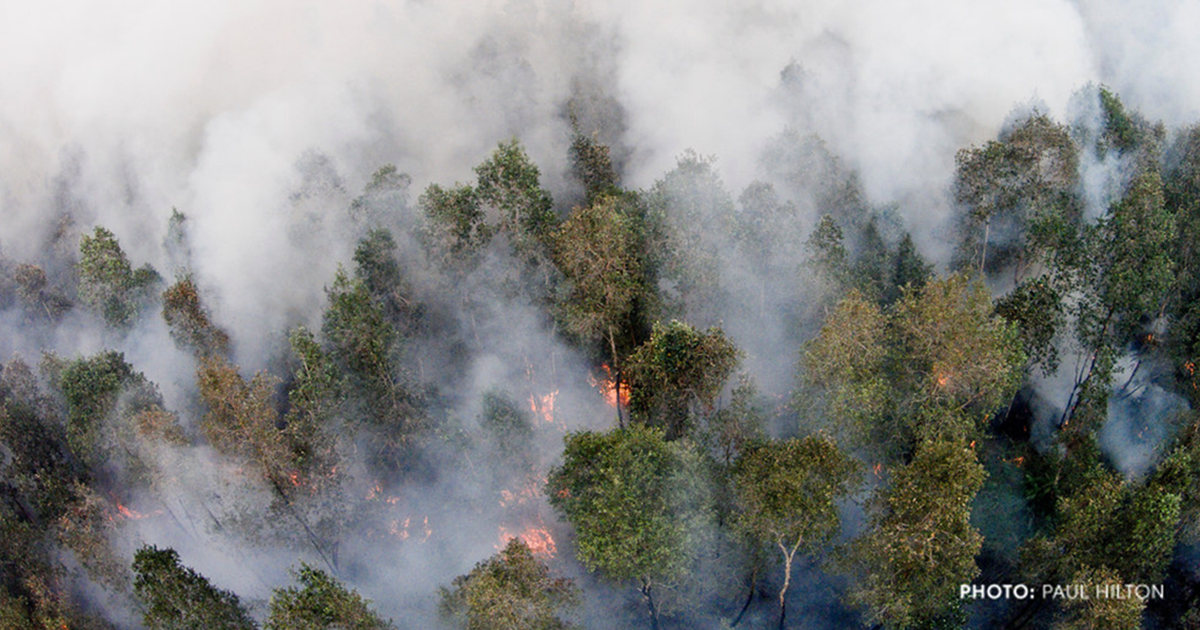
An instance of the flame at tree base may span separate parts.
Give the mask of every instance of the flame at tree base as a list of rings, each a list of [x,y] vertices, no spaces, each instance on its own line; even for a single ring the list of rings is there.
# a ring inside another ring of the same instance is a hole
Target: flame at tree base
[[[598,380],[596,378],[589,376],[589,381],[592,386],[599,389],[606,403],[611,407],[624,407],[628,405],[630,392],[628,384],[624,381],[620,381],[619,388],[615,383],[615,379],[612,368],[606,363],[601,365],[604,375],[602,379]]]
[[[539,517],[539,526],[531,526],[516,534],[510,533],[502,524],[499,531],[500,542],[494,547],[498,550],[502,550],[512,538],[520,538],[534,555],[552,559],[557,553],[556,542]]]
[[[543,396],[530,395],[529,399],[530,407],[535,418],[551,425],[554,421],[554,412],[555,400],[558,394],[558,389],[552,392]]]
[[[157,510],[151,513],[141,513],[126,507],[118,502],[116,505],[117,514],[125,519],[134,520],[138,520],[161,515],[163,514],[163,510]]]

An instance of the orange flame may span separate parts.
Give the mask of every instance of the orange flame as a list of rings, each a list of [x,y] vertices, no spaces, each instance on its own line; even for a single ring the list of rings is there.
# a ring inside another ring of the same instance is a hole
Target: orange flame
[[[611,368],[606,363],[601,365],[604,375],[603,380],[598,380],[593,377],[589,376],[589,381],[592,386],[599,389],[604,398],[606,403],[611,407],[618,407],[618,401],[621,406],[627,406],[629,399],[629,387],[627,383],[623,381],[620,383],[619,392],[614,384],[615,379]]]
[[[559,390],[554,391],[541,397],[531,395],[529,399],[531,410],[535,417],[547,423],[552,423],[554,419],[553,416],[555,400]]]
[[[411,517],[407,517],[402,521],[398,519],[390,521],[388,528],[388,533],[400,540],[406,540],[411,537],[409,530],[411,522]],[[424,516],[422,531],[423,537],[420,542],[427,542],[433,532],[428,523],[428,516]]]
[[[158,510],[152,513],[148,514],[138,512],[126,507],[118,502],[116,506],[118,514],[123,517],[132,520],[138,520],[150,517],[157,516],[162,514],[162,510]]]
[[[395,504],[400,500],[399,497],[393,496],[384,496],[381,484],[380,482],[376,482],[370,490],[365,498],[369,501],[378,499],[389,504]]]
[[[551,534],[539,517],[537,526],[530,526],[516,534],[509,533],[504,526],[500,526],[500,543],[494,547],[498,550],[503,549],[512,538],[520,538],[533,554],[551,558],[555,556],[557,552],[556,544]]]
[[[876,477],[880,477],[882,469],[882,463],[876,463],[873,467],[873,472]]]
[[[392,521],[389,525],[389,533],[401,540],[406,540],[409,536],[408,529],[410,522],[410,518],[405,518],[402,522],[397,519]]]
[[[1006,462],[1011,463],[1018,467],[1022,467],[1025,461],[1025,457],[1020,456],[1005,460]]]

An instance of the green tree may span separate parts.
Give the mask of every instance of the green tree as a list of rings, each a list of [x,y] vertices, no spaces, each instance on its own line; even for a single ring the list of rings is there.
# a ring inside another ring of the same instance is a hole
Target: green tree
[[[218,452],[250,462],[263,478],[278,489],[283,489],[297,468],[280,427],[281,422],[272,401],[278,381],[266,373],[259,373],[249,382],[243,379],[234,365],[219,357],[211,357],[204,360],[198,368],[197,384],[201,398],[207,409],[200,425],[206,439]]]
[[[700,477],[695,460],[680,442],[668,443],[659,430],[636,425],[603,433],[584,432],[567,434],[562,465],[551,470],[545,488],[551,504],[572,524],[576,533],[576,555],[585,567],[615,582],[637,581],[648,608],[652,628],[658,630],[659,606],[655,600],[656,586],[681,580],[698,553],[695,542],[698,527],[707,516],[707,500],[698,491],[694,480]]]
[[[399,361],[402,354],[402,338],[387,317],[384,305],[372,295],[364,278],[351,278],[340,268],[331,287],[327,289],[329,303],[324,314],[322,332],[327,344],[329,357],[345,377],[346,402],[352,419],[371,436],[371,458],[374,464],[392,470],[408,468],[416,464],[419,448],[426,436],[426,419],[422,411],[419,394],[407,385],[408,378]]]
[[[349,383],[363,404],[364,421],[383,425],[401,402],[395,387],[393,358],[397,351],[398,335],[386,317],[382,306],[373,297],[364,280],[348,278],[344,270],[339,269],[332,287],[327,290],[329,304],[324,315],[322,333],[329,343],[331,356],[349,377]]]
[[[176,345],[191,352],[198,357],[223,356],[228,354],[230,341],[228,335],[212,321],[210,314],[203,304],[197,287],[191,275],[184,275],[162,293],[162,315],[170,330],[170,334]]]
[[[369,600],[365,600],[355,591],[347,588],[339,581],[321,570],[302,563],[301,567],[294,575],[300,587],[291,586],[275,589],[270,600],[268,618],[264,625],[265,630],[394,630],[394,624],[381,618],[371,609]]]
[[[721,293],[717,238],[733,220],[735,212],[732,199],[714,166],[714,159],[701,156],[689,150],[679,157],[676,167],[658,180],[645,195],[648,222],[655,233],[649,243],[654,263],[658,270],[662,297],[673,313],[685,318],[712,318],[712,309]]]
[[[1044,374],[1048,375],[1057,371],[1059,364],[1059,351],[1055,337],[1065,326],[1065,315],[1060,290],[1052,280],[1043,276],[1024,281],[1009,293],[996,302],[996,313],[1006,320],[1015,324],[1021,340],[1022,348],[1033,364],[1040,365]]]
[[[803,257],[804,236],[800,229],[797,206],[793,203],[782,201],[772,184],[756,181],[748,185],[738,197],[739,211],[730,218],[727,237],[736,245],[738,257],[723,257],[722,264],[725,268],[722,277],[728,279],[725,284],[732,294],[745,297],[735,298],[735,304],[740,302],[746,313],[765,320],[772,312],[771,306],[777,308],[798,302],[804,289],[796,283],[794,277],[797,266]]]
[[[533,427],[527,409],[520,407],[508,396],[501,391],[492,390],[484,393],[480,421],[481,426],[495,446],[498,464],[503,467],[523,472],[532,462]]]
[[[1132,156],[1139,170],[1153,169],[1159,158],[1158,153],[1166,132],[1162,125],[1152,125],[1137,112],[1127,109],[1118,95],[1105,85],[1098,86],[1088,86],[1089,90],[1094,90],[1094,97],[1098,102],[1101,119],[1101,127],[1098,134],[1093,138],[1083,134],[1083,143],[1091,141],[1093,150],[1102,158],[1112,151],[1124,156]]]
[[[162,549],[152,546],[144,546],[135,553],[132,568],[135,573],[134,592],[144,605],[143,624],[150,630],[254,630],[256,626],[234,593],[216,588],[203,576],[181,564],[178,554],[171,548]]]
[[[478,201],[477,193],[472,186],[463,184],[447,189],[432,183],[419,198],[418,203],[424,217],[419,232],[419,237],[428,258],[440,269],[458,278],[465,276],[478,266],[482,252],[493,236],[494,228],[485,221],[485,214]]]
[[[1014,395],[1023,374],[1025,359],[1016,327],[995,315],[987,288],[961,274],[931,281],[919,290],[909,290],[887,314],[858,291],[851,291],[834,310],[805,352],[803,368],[806,383],[827,399],[826,408],[833,419],[851,421],[862,444],[895,455],[907,453],[922,439],[965,438],[980,430],[994,412]]]
[[[855,287],[876,301],[885,304],[893,300],[898,292],[890,284],[893,275],[889,265],[890,253],[879,228],[879,221],[872,215],[858,231],[852,264],[850,268],[850,277]]]
[[[1165,207],[1161,177],[1151,170],[1135,178],[1124,197],[1110,208],[1109,214],[1084,230],[1079,240],[1081,250],[1067,271],[1077,292],[1069,311],[1081,357],[1071,393],[1060,424],[1071,424],[1073,432],[1091,433],[1106,415],[1107,402],[1119,353],[1141,333],[1142,321],[1154,321],[1164,312],[1175,280],[1172,250],[1176,236],[1174,220]]]
[[[163,241],[163,249],[167,256],[170,269],[176,276],[185,275],[192,266],[192,253],[189,235],[190,225],[188,216],[172,207],[172,213],[168,220],[167,233]]]
[[[364,188],[363,193],[352,201],[349,210],[351,218],[360,223],[373,227],[386,225],[389,217],[407,209],[409,201],[408,192],[412,177],[400,172],[394,164],[386,164],[378,168]]]
[[[867,435],[883,420],[889,405],[889,384],[886,373],[889,349],[889,321],[878,305],[856,290],[851,290],[835,306],[816,337],[809,342],[802,356],[802,373],[806,390],[801,395],[812,393],[823,398],[826,411],[831,418],[850,424],[859,435]],[[802,399],[797,402],[804,406],[808,402]]]
[[[885,301],[890,304],[900,297],[905,290],[921,290],[932,277],[931,266],[925,262],[914,242],[910,233],[906,232],[900,241],[895,259],[894,271],[888,290],[885,294]]]
[[[331,358],[322,350],[311,332],[302,327],[293,330],[289,338],[293,353],[298,360],[288,394],[288,410],[285,416],[285,438],[291,450],[293,459],[305,479],[315,484],[314,491],[335,483],[339,478],[337,471],[340,460],[339,448],[333,432],[337,413],[343,408],[344,384]]]
[[[1063,606],[1065,614],[1052,626],[1052,630],[1140,630],[1145,602],[1137,597],[1122,598],[1112,597],[1093,597],[1064,600]],[[1069,583],[1073,585],[1080,585],[1084,592],[1094,594],[1097,588],[1107,588],[1115,591],[1124,589],[1126,582],[1114,571],[1104,568],[1086,568],[1073,575]]]
[[[984,286],[961,274],[929,282],[920,292],[911,292],[896,306],[895,321],[899,344],[896,348],[896,365],[915,394],[909,406],[927,409],[934,407],[966,416],[979,426],[1012,397],[1022,378],[1025,361],[1015,326],[995,315],[990,295]]]
[[[368,292],[384,309],[385,314],[392,325],[402,329],[411,328],[419,310],[417,305],[411,296],[411,290],[395,257],[397,246],[391,232],[382,228],[371,229],[358,243],[353,258],[356,265],[355,276],[362,280]]]
[[[600,196],[618,193],[618,176],[612,162],[609,147],[598,141],[595,134],[590,137],[580,132],[577,126],[573,124],[572,142],[569,150],[571,175],[584,186],[587,204],[594,203]]]
[[[881,624],[888,628],[909,628],[922,626],[953,614],[958,602],[958,585],[970,583],[980,572],[974,560],[982,545],[982,537],[970,524],[971,503],[984,481],[985,473],[973,449],[958,440],[919,443],[911,462],[891,471],[891,484],[871,503],[869,530],[853,544],[850,553],[855,568],[850,600],[865,609],[868,622]]]
[[[1177,227],[1173,255],[1176,265],[1177,284],[1169,312],[1172,317],[1172,333],[1167,338],[1169,352],[1176,365],[1177,375],[1182,393],[1190,399],[1194,407],[1200,402],[1200,382],[1197,378],[1195,366],[1200,357],[1200,125],[1195,125],[1179,135],[1168,156],[1164,177],[1164,199],[1166,207],[1174,214]]]
[[[64,552],[73,552],[92,578],[116,587],[118,570],[112,571],[113,554],[104,535],[108,531],[90,527],[98,524],[112,529],[108,513],[98,514],[97,506],[109,507],[85,484],[89,475],[67,444],[65,428],[52,403],[41,392],[33,373],[20,358],[13,358],[0,373],[0,444],[5,453],[0,472],[0,627],[39,630],[70,628],[106,630],[113,626],[85,613],[83,603],[73,596],[61,562]],[[76,524],[89,526],[71,530]]]
[[[729,467],[740,453],[750,445],[762,439],[766,414],[759,400],[760,395],[757,387],[748,375],[741,374],[737,386],[732,390],[729,404],[718,410],[700,433],[699,440],[723,467]]]
[[[24,362],[16,358],[6,363],[0,378],[0,441],[9,453],[3,472],[14,498],[16,511],[30,522],[53,521],[60,517],[75,499],[75,484],[86,479],[86,470],[76,454],[72,452],[64,423],[38,388],[35,376]]]
[[[502,551],[475,566],[469,573],[456,577],[449,588],[440,587],[440,613],[464,630],[565,630],[574,627],[560,617],[561,611],[578,604],[579,592],[570,579],[552,576],[545,564],[534,557],[527,545],[518,537],[513,537]]]
[[[126,362],[121,352],[105,351],[89,357],[84,357],[62,364],[55,380],[66,404],[67,436],[72,452],[86,464],[98,471],[105,468],[125,472],[143,472],[146,465],[138,453],[135,417],[143,412],[162,408],[162,401],[156,387]]]
[[[59,290],[51,286],[45,272],[41,267],[30,264],[23,264],[16,267],[14,275],[14,281],[17,286],[17,297],[26,310],[36,315],[39,319],[43,317],[50,322],[57,322],[73,307],[73,303]]]
[[[499,144],[489,157],[475,168],[476,185],[460,184],[447,191],[436,184],[430,186],[418,201],[425,218],[420,234],[428,256],[442,269],[458,280],[478,269],[484,251],[496,236],[502,237],[511,247],[518,262],[517,278],[508,278],[504,284],[511,285],[515,282],[520,289],[538,301],[548,300],[553,289],[553,267],[550,263],[551,236],[556,222],[549,193],[539,185],[540,172],[517,140]]]
[[[811,553],[828,543],[839,531],[840,525],[838,502],[853,490],[856,467],[853,461],[839,450],[832,440],[820,437],[763,442],[750,447],[739,458],[734,471],[737,502],[739,509],[738,523],[757,543],[777,547],[782,554],[784,566],[784,578],[779,594],[779,627],[783,629],[786,613],[785,598],[790,583],[793,561],[799,551]]]
[[[1190,544],[1200,541],[1200,420],[1193,414],[1180,431],[1171,447],[1165,450],[1167,454],[1155,469],[1150,483],[1180,497],[1179,540]]]
[[[92,236],[83,235],[80,242],[79,281],[79,292],[81,301],[102,317],[109,326],[120,329],[131,327],[140,311],[153,294],[153,289],[161,280],[159,274],[147,264],[135,271],[112,232],[98,225]]]
[[[554,261],[567,280],[567,290],[558,302],[561,320],[566,331],[587,344],[604,344],[615,380],[614,387],[620,387],[623,380],[623,358],[638,342],[638,316],[652,298],[648,275],[638,250],[641,243],[638,233],[639,228],[633,205],[637,202],[625,196],[604,196],[591,205],[579,208],[560,226],[555,236]]]
[[[1052,533],[1038,537],[1029,543],[1024,551],[1025,563],[1036,579],[1048,582],[1067,583],[1076,572],[1104,568],[1115,572],[1127,583],[1152,583],[1161,580],[1174,548],[1181,510],[1181,496],[1158,484],[1139,485],[1124,480],[1115,472],[1099,472],[1093,476],[1093,480],[1073,493],[1059,497],[1056,512],[1058,518]]]
[[[966,210],[960,226],[959,265],[993,273],[1011,268],[1017,282],[1039,263],[1043,254],[1039,240],[1029,237],[1039,223],[1059,217],[1073,224],[1078,222],[1082,207],[1076,193],[1078,186],[1078,151],[1065,126],[1056,123],[1044,114],[1034,112],[1003,133],[998,140],[960,151],[956,157],[955,198]]]
[[[852,279],[849,256],[844,243],[845,239],[843,231],[834,218],[829,215],[823,215],[806,241],[807,265],[814,270],[821,281],[823,292],[828,296],[839,297],[852,286]]]
[[[650,338],[629,357],[625,370],[630,388],[629,406],[632,419],[665,429],[667,439],[676,439],[687,436],[701,419],[706,419],[714,413],[716,400],[724,385],[738,365],[741,354],[720,328],[714,327],[702,332],[674,319],[668,324],[655,323]]]
[[[498,233],[507,234],[518,256],[526,258],[539,256],[546,246],[548,237],[554,227],[555,218],[549,193],[540,187],[540,171],[530,159],[515,137],[507,143],[500,143],[488,159],[475,168],[477,179],[476,192],[480,201],[493,209],[499,215],[495,225]]]

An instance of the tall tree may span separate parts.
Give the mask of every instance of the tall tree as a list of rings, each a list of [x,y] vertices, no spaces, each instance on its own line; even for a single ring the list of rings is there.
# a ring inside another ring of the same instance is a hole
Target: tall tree
[[[689,150],[679,157],[676,167],[657,181],[645,195],[648,219],[654,231],[651,252],[662,279],[662,298],[673,314],[689,319],[715,320],[713,308],[721,293],[717,238],[732,221],[734,214],[733,201],[714,166],[714,159],[703,157]]]
[[[1040,223],[1062,219],[1072,224],[1079,222],[1082,206],[1077,196],[1079,155],[1067,128],[1041,113],[1035,112],[1003,132],[998,140],[960,151],[956,157],[955,198],[967,211],[961,218],[958,258],[960,266],[993,273],[1011,268],[1015,279],[1020,282],[1040,261],[1043,251],[1040,240],[1030,237]]]
[[[410,384],[409,377],[399,360],[403,351],[402,338],[386,315],[385,305],[373,296],[363,275],[351,278],[340,268],[333,285],[327,289],[328,303],[323,319],[322,333],[328,345],[328,355],[345,377],[346,399],[352,419],[372,436],[372,458],[374,464],[390,470],[407,469],[416,464],[419,447],[425,438],[426,421],[418,393]]]
[[[357,222],[373,228],[390,224],[388,219],[395,216],[408,207],[409,199],[408,191],[412,181],[410,175],[400,172],[394,164],[385,164],[374,172],[371,179],[364,187],[363,193],[352,201],[349,210],[350,217]]]
[[[984,481],[985,473],[972,448],[957,440],[920,443],[910,463],[891,470],[891,484],[871,503],[869,531],[853,544],[851,554],[855,568],[850,599],[865,609],[868,621],[890,628],[919,627],[953,615],[959,602],[958,589],[961,584],[969,584],[980,572],[974,560],[982,545],[982,537],[970,524],[971,503]]]
[[[41,267],[30,264],[17,265],[14,274],[14,281],[17,286],[16,292],[19,300],[32,317],[57,323],[74,305],[62,291],[51,285],[45,272]]]
[[[381,617],[371,609],[370,601],[363,599],[354,589],[348,589],[339,581],[325,572],[304,563],[294,575],[300,587],[292,586],[275,589],[270,600],[268,617],[264,625],[264,630],[394,630],[394,625]]]
[[[83,235],[80,242],[80,260],[78,266],[80,280],[79,289],[81,301],[102,317],[109,326],[125,330],[133,325],[138,313],[153,294],[153,289],[161,280],[159,274],[148,264],[134,270],[113,233],[99,225],[91,236]]]
[[[539,185],[540,171],[530,159],[516,138],[506,143],[500,143],[489,158],[475,168],[477,179],[476,193],[482,203],[494,209],[498,216],[494,221],[498,233],[506,234],[519,257],[537,257],[546,244],[555,222],[550,195]]]
[[[573,129],[572,142],[569,149],[570,161],[570,173],[584,186],[586,201],[589,205],[601,196],[618,193],[618,176],[611,159],[610,148],[598,140],[595,134],[591,136],[581,133],[573,119]]]
[[[536,301],[548,301],[554,285],[553,267],[550,263],[551,238],[556,222],[550,195],[540,184],[540,172],[517,140],[499,144],[489,157],[475,168],[476,184],[459,184],[448,190],[432,184],[418,200],[425,218],[420,234],[428,256],[443,270],[458,280],[475,271],[482,261],[482,255],[494,238],[499,237],[509,245],[518,263],[514,271],[517,277],[501,278],[502,284],[513,285]]]
[[[241,604],[236,594],[214,587],[207,578],[182,564],[178,554],[171,548],[162,549],[152,546],[144,546],[135,553],[132,566],[135,573],[134,590],[144,606],[143,623],[148,630],[255,630],[256,625]]]
[[[1161,177],[1151,170],[1135,177],[1124,197],[1111,207],[1108,215],[1084,229],[1079,240],[1079,251],[1066,271],[1076,292],[1069,311],[1079,352],[1072,390],[1061,420],[1064,426],[1074,421],[1072,431],[1088,433],[1095,430],[1105,416],[1117,360],[1120,354],[1142,331],[1143,322],[1156,320],[1164,313],[1174,280],[1173,244],[1175,240],[1175,222],[1165,207]]]
[[[67,436],[72,452],[97,473],[122,472],[135,473],[146,465],[139,456],[132,424],[139,413],[162,408],[162,401],[156,387],[126,362],[123,353],[106,351],[92,356],[64,362],[57,371],[55,381],[66,403],[67,423]],[[124,482],[132,482],[135,478],[125,478]]]
[[[668,440],[688,436],[700,419],[706,419],[714,413],[717,396],[737,366],[741,354],[720,328],[714,327],[703,332],[676,320],[667,324],[655,323],[650,338],[629,356],[626,371],[630,389],[629,405],[632,419],[664,428]]]
[[[354,252],[355,276],[362,280],[368,292],[383,308],[386,316],[392,325],[402,330],[412,328],[414,319],[419,313],[419,308],[411,296],[411,288],[403,273],[395,255],[397,246],[391,232],[382,228],[373,228],[359,242]]]
[[[855,463],[828,438],[810,437],[802,439],[763,442],[751,447],[739,458],[734,471],[737,502],[740,512],[737,521],[758,543],[777,547],[782,556],[784,567],[783,582],[779,592],[779,628],[784,628],[786,613],[786,596],[791,580],[793,562],[798,551],[813,552],[829,542],[841,527],[838,502],[854,489]]]
[[[198,288],[191,275],[184,275],[162,293],[163,306],[162,315],[169,328],[171,336],[177,346],[190,351],[198,357],[223,356],[229,352],[229,338],[226,332],[215,324],[201,299]]]
[[[852,421],[867,445],[894,454],[909,452],[920,439],[963,438],[980,429],[994,411],[1013,396],[1020,381],[1025,360],[1016,328],[994,314],[989,294],[983,286],[962,275],[931,281],[919,290],[909,290],[888,314],[854,290],[832,312],[804,355],[805,380],[828,398],[828,409],[833,418]]]
[[[221,453],[243,459],[253,465],[264,480],[279,488],[283,488],[296,468],[280,427],[278,412],[272,404],[277,381],[264,371],[248,382],[242,378],[234,365],[216,356],[202,362],[198,370],[197,385],[207,410],[201,422],[201,428],[208,442]]]
[[[707,500],[695,484],[697,461],[680,442],[668,443],[660,431],[636,425],[603,433],[586,432],[567,434],[562,465],[551,470],[545,488],[551,504],[574,526],[578,559],[590,570],[618,583],[636,579],[646,603],[653,630],[658,630],[660,605],[655,601],[656,586],[680,580],[699,551],[694,547],[697,528],[707,516]]]
[[[440,269],[457,278],[467,275],[478,266],[482,253],[494,234],[494,227],[485,221],[485,214],[479,205],[475,189],[470,184],[460,184],[448,189],[432,183],[419,198],[418,204],[425,219],[419,231],[420,240],[428,258]]]
[[[518,537],[513,537],[500,552],[475,566],[469,573],[456,577],[449,588],[440,587],[440,613],[465,630],[565,630],[574,627],[560,617],[561,612],[577,604],[579,593],[571,579],[552,576],[546,565],[534,557],[528,546]]]
[[[639,317],[652,299],[652,288],[638,249],[640,245],[635,200],[623,195],[602,197],[593,204],[577,209],[559,228],[555,236],[554,261],[567,280],[568,289],[559,301],[560,317],[566,330],[586,344],[602,344],[616,381],[613,386],[619,388],[623,380],[623,359],[639,342]]]

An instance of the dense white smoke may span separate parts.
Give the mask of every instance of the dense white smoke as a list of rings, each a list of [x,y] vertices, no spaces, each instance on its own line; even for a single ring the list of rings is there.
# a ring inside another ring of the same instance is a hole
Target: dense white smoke
[[[198,272],[220,295],[220,316],[240,339],[258,339],[319,300],[319,284],[278,280],[313,273],[324,279],[345,252],[297,248],[284,237],[293,222],[288,200],[301,175],[296,163],[309,150],[323,153],[354,195],[377,165],[391,161],[413,176],[418,191],[428,182],[463,179],[497,141],[519,136],[552,183],[562,178],[567,131],[563,114],[573,81],[595,80],[626,112],[627,184],[647,186],[687,147],[715,157],[727,184],[735,193],[751,181],[762,143],[789,123],[819,133],[860,172],[873,202],[898,201],[926,247],[934,246],[947,206],[944,194],[956,149],[992,136],[1015,103],[1037,99],[1062,116],[1070,93],[1088,81],[1107,83],[1147,114],[1175,124],[1196,117],[1200,79],[1185,70],[1196,40],[1182,32],[1199,3],[1037,2],[670,2],[492,2],[456,3],[396,2],[182,2],[131,2],[6,4],[0,28],[0,169],[4,251],[18,260],[34,257],[65,196],[82,206],[76,220],[111,227],[135,260],[159,261],[158,245],[172,206],[194,217]],[[798,88],[781,91],[780,71],[792,61],[803,71]]]

